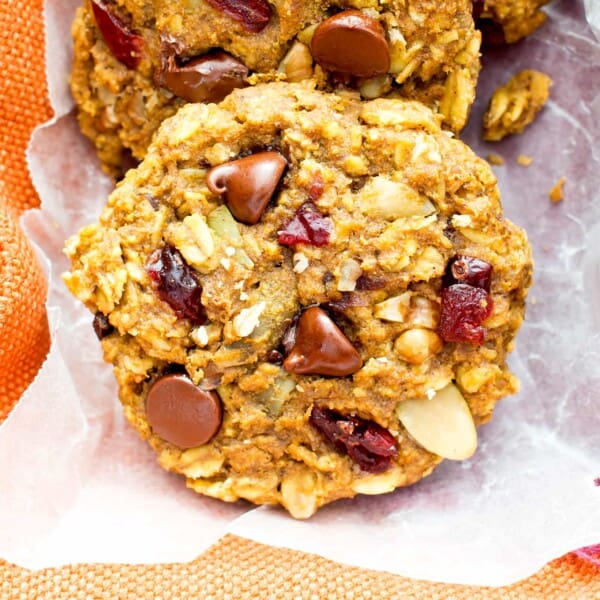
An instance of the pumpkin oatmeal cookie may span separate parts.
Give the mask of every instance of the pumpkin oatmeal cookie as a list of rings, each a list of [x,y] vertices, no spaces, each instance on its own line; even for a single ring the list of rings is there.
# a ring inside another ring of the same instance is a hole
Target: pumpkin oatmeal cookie
[[[275,79],[296,82],[313,76],[321,89],[331,91],[345,86],[358,89],[365,99],[394,95],[420,100],[442,113],[446,127],[457,133],[465,124],[474,97],[479,65],[480,34],[474,27],[470,0],[391,0],[384,5],[375,0],[329,0],[325,2],[290,0],[174,0],[87,0],[78,11],[73,27],[74,57],[71,86],[79,111],[79,122],[85,135],[94,142],[105,170],[117,177],[144,155],[153,134],[161,122],[187,102],[220,102],[232,89]]]
[[[508,135],[521,133],[534,121],[549,99],[552,79],[544,73],[531,69],[526,69],[516,74],[506,83],[494,91],[483,119],[483,138],[487,141],[499,141]]]
[[[357,494],[379,494],[413,483],[430,473],[443,458],[461,460],[471,457],[477,446],[476,426],[488,421],[499,398],[516,391],[518,384],[505,362],[523,318],[525,299],[531,276],[531,254],[525,233],[503,216],[496,181],[487,163],[440,127],[440,118],[420,103],[395,99],[361,101],[357,93],[325,94],[306,84],[272,83],[234,91],[220,104],[189,104],[163,123],[139,168],[130,170],[110,197],[98,223],[85,227],[65,245],[73,267],[64,277],[69,289],[95,313],[94,324],[107,360],[113,364],[126,417],[155,450],[162,467],[183,474],[192,489],[229,502],[241,498],[260,504],[282,504],[295,518],[307,518],[325,503]]]
[[[484,43],[492,45],[517,42],[523,38],[535,32],[546,21],[546,14],[540,9],[551,0],[473,0],[474,15],[478,28],[482,30]]]

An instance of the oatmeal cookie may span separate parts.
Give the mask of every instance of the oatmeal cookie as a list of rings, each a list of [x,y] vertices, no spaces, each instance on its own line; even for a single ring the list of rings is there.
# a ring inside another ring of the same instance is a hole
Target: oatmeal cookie
[[[420,100],[444,114],[445,126],[456,133],[464,126],[474,95],[479,66],[480,33],[474,29],[470,0],[392,0],[383,5],[375,0],[330,0],[326,1],[267,0],[177,0],[170,2],[146,0],[89,0],[78,10],[73,29],[75,58],[70,85],[78,107],[81,129],[95,144],[105,169],[118,178],[134,159],[142,159],[155,130],[162,121],[186,102],[218,102],[234,88],[274,80],[298,81],[314,77],[322,89],[331,91],[343,85],[358,89],[367,100],[388,95]]]
[[[552,79],[544,73],[529,68],[516,74],[505,84],[499,87],[494,91],[483,119],[483,138],[488,141],[499,141],[508,135],[522,133],[535,119],[547,102],[549,98]]]
[[[471,456],[477,445],[476,426],[489,420],[497,400],[516,391],[518,383],[505,362],[523,317],[532,259],[525,233],[503,216],[496,181],[487,163],[439,127],[439,118],[421,103],[396,99],[361,101],[357,93],[325,94],[306,84],[271,83],[235,91],[219,104],[188,104],[160,127],[143,162],[118,184],[100,218],[66,243],[73,269],[64,276],[69,289],[95,313],[94,324],[108,361],[113,364],[126,417],[157,452],[160,465],[183,475],[193,490],[228,501],[244,498],[258,504],[281,504],[296,518],[306,518],[327,502],[361,493],[380,494],[420,480],[444,458],[460,460]]]
[[[551,0],[474,0],[473,5],[474,16],[478,27],[482,31],[484,43],[492,45],[517,42],[537,30],[546,21],[546,14],[540,9]]]

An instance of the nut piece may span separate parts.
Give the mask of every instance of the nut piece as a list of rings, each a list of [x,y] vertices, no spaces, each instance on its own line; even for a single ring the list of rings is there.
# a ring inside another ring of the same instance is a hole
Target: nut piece
[[[392,297],[375,305],[374,310],[374,316],[379,319],[394,322],[398,322],[402,323],[406,321],[407,316],[409,312],[411,301],[411,292],[406,292],[398,296]]]
[[[281,502],[294,518],[299,519],[306,519],[313,515],[317,508],[317,500],[315,492],[315,477],[309,470],[301,470],[285,475],[281,484]]]
[[[431,398],[412,399],[399,402],[396,408],[396,415],[411,436],[422,446],[427,450],[444,458],[452,460],[464,460],[473,455],[477,446],[477,434],[474,422],[468,406],[459,389],[452,383],[439,391]]]
[[[353,481],[352,488],[356,493],[368,495],[377,495],[387,493],[392,491],[401,485],[405,484],[407,479],[406,473],[399,467],[394,467],[382,473],[374,473]]]
[[[394,350],[400,358],[411,364],[421,364],[436,354],[442,351],[443,347],[443,342],[439,335],[432,330],[416,328],[407,330],[398,337],[394,344]]]
[[[340,271],[340,275],[337,286],[338,291],[347,292],[356,290],[356,282],[362,274],[362,269],[360,263],[353,259],[347,259],[341,266]]]
[[[257,304],[248,308],[244,308],[240,312],[233,320],[233,332],[240,337],[246,337],[250,335],[260,323],[259,319],[266,307],[266,303],[262,301]]]
[[[484,139],[488,141],[499,141],[509,134],[521,133],[527,126],[533,122],[539,112],[547,102],[552,81],[546,74],[533,70],[523,70],[517,74],[504,85],[496,89],[490,101],[488,109],[483,118],[483,129]]]
[[[435,208],[431,202],[405,183],[392,180],[386,177],[378,175],[366,184],[361,191],[361,211],[366,214],[391,220],[407,217],[418,216],[425,216],[435,212]]]
[[[300,42],[295,42],[281,62],[278,69],[281,72],[285,74],[288,82],[298,82],[312,77],[313,73],[313,60],[308,46]]]

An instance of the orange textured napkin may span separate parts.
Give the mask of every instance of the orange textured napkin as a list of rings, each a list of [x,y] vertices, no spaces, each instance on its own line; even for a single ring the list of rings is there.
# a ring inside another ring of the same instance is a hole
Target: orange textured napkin
[[[592,561],[575,552],[553,562],[525,581],[501,589],[439,584],[414,580],[395,575],[346,566],[309,554],[266,546],[228,534],[194,562],[165,565],[79,565],[31,572],[0,560],[0,600],[33,599],[149,598],[178,599],[190,598],[243,600],[248,599],[360,599],[364,598],[441,599],[600,599],[600,546],[588,552],[599,561]],[[46,355],[49,339],[43,302],[46,288],[43,274],[17,220],[24,210],[39,204],[26,168],[25,150],[32,129],[51,116],[45,81],[42,10],[43,0],[13,0],[0,3],[0,34],[2,38],[0,93],[0,421],[31,380]]]

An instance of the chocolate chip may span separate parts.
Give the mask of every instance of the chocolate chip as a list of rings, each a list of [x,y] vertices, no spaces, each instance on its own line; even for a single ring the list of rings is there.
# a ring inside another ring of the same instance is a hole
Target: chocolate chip
[[[223,195],[225,201],[234,217],[240,222],[252,225],[258,222],[272,197],[287,165],[286,159],[279,152],[263,152],[216,166],[208,172],[206,182],[210,191],[216,194]]]
[[[155,382],[150,389],[146,398],[146,415],[153,432],[167,441],[181,448],[191,448],[205,444],[215,435],[220,427],[222,419],[222,409],[219,397],[215,391],[205,391],[196,386],[186,375],[171,374],[162,377]]]
[[[296,329],[295,344],[283,364],[283,368],[289,372],[300,374],[315,374],[333,376],[345,376],[357,372],[362,366],[362,361],[359,354],[344,334],[322,309],[315,307],[311,307],[302,313],[297,324]]]
[[[212,53],[181,63],[175,53],[181,50],[181,46],[171,39],[165,39],[163,43],[161,58],[161,66],[154,76],[157,84],[168,89],[177,96],[189,102],[219,102],[235,89],[247,86],[246,80],[248,73],[247,67],[232,56],[222,51]]]
[[[390,56],[384,30],[380,23],[375,19],[358,10],[348,10],[339,13],[322,22],[315,30],[311,43],[311,50],[314,60],[321,66],[331,71],[344,73],[359,77],[369,78],[387,73],[390,67]]]
[[[100,312],[97,312],[94,317],[93,323],[93,327],[97,337],[101,340],[112,333],[114,331],[114,327],[110,323],[107,316]]]

